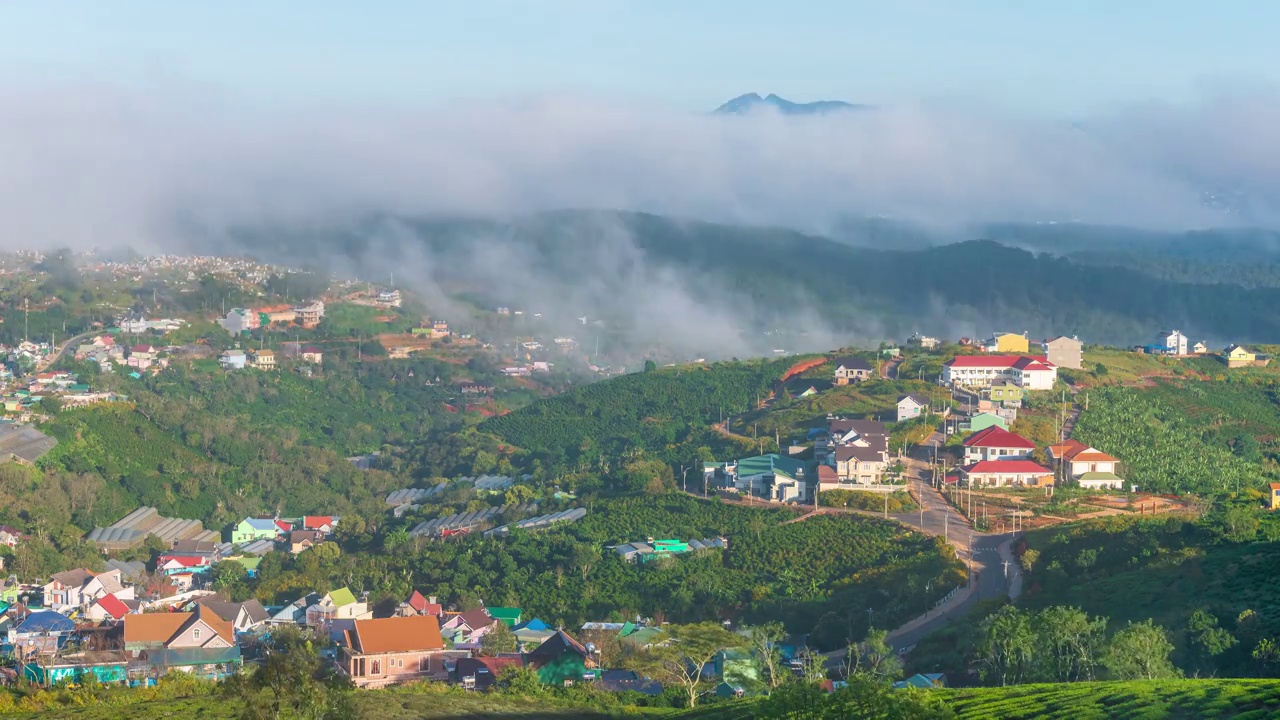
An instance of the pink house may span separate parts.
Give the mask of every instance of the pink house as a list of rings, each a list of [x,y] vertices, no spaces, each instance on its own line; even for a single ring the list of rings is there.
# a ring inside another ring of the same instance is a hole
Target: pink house
[[[344,632],[344,648],[337,662],[339,671],[350,678],[357,687],[381,687],[422,679],[448,679],[445,658],[467,657],[468,651],[446,651],[436,617],[427,615],[419,616],[361,620],[354,620],[352,629]]]

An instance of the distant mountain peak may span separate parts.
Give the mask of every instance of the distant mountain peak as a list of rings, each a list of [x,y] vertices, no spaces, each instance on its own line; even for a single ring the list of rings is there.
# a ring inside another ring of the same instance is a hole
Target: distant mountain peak
[[[713,114],[726,115],[734,115],[747,114],[767,107],[786,115],[803,115],[824,114],[834,112],[871,109],[872,106],[854,104],[842,101],[826,100],[804,103],[792,102],[772,93],[762,98],[758,93],[752,92],[735,97],[715,110]]]

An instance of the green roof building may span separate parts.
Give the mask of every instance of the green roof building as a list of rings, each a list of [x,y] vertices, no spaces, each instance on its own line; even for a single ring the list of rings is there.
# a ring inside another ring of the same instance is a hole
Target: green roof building
[[[806,494],[808,478],[811,474],[808,469],[808,463],[774,453],[739,459],[732,479],[738,491],[780,502],[794,502],[803,501]]]
[[[502,622],[510,629],[521,622],[522,612],[521,608],[499,607],[485,607],[491,617]]]

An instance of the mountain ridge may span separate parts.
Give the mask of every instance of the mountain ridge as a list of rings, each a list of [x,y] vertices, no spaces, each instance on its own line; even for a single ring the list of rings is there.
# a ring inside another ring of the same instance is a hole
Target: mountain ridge
[[[822,100],[804,103],[792,102],[772,93],[762,98],[758,93],[752,92],[731,99],[712,112],[717,115],[741,115],[756,112],[768,107],[784,115],[819,115],[837,112],[867,110],[874,109],[869,105],[855,104],[837,100]]]

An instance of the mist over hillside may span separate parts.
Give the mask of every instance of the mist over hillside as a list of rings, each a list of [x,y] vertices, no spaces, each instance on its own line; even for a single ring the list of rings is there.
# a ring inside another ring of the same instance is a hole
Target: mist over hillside
[[[956,240],[979,236],[960,232],[987,222],[1067,222],[1174,230],[1276,224],[1280,165],[1269,153],[1280,105],[1275,95],[1207,96],[1192,104],[1112,108],[1073,122],[1022,115],[996,107],[952,102],[797,116],[768,112],[726,117],[631,101],[565,96],[383,107],[278,102],[269,106],[172,79],[139,90],[100,84],[0,85],[0,207],[13,245],[93,247],[127,244],[158,250],[178,248],[189,223],[216,230],[256,224],[287,224],[322,228],[372,214],[513,217],[562,208],[620,209],[738,224],[782,226],[830,236],[848,218],[876,218],[919,225]],[[1225,187],[1234,199],[1228,206],[1206,202],[1206,196]]]
[[[949,337],[984,336],[995,330],[1027,331],[1035,338],[1074,333],[1091,342],[1142,345],[1167,325],[1213,342],[1263,341],[1280,335],[1280,322],[1273,313],[1280,291],[1272,287],[1249,288],[1220,282],[1176,282],[1128,267],[1104,266],[984,240],[902,250],[869,248],[784,229],[725,225],[636,213],[562,210],[510,220],[377,217],[339,229],[301,232],[275,227],[239,231],[231,236],[235,249],[274,259],[313,259],[331,270],[362,277],[389,278],[424,295],[432,306],[449,311],[461,296],[483,307],[508,306],[542,314],[571,333],[585,315],[637,350],[663,346],[679,356],[709,358],[769,354],[772,350],[807,351],[898,339],[917,331]],[[1109,230],[1115,246],[1159,254],[1141,235]],[[1005,228],[1005,237],[1023,237],[1014,228]],[[1025,234],[1031,244],[1043,241],[1032,232]]]
[[[570,96],[383,109],[278,104],[269,109],[175,81],[139,92],[116,87],[0,86],[0,202],[10,247],[133,248],[142,252],[238,252],[376,278],[421,291],[442,313],[467,304],[518,305],[570,324],[583,317],[639,349],[662,345],[677,355],[714,357],[827,348],[927,332],[956,336],[1010,329],[1115,342],[1144,342],[1155,326],[1176,325],[1209,339],[1273,339],[1271,322],[1253,311],[1271,285],[1265,260],[1207,277],[1196,268],[1206,254],[1183,256],[1182,265],[1153,263],[1150,247],[1202,228],[1277,227],[1266,198],[1280,197],[1280,165],[1266,153],[1280,105],[1273,96],[1208,97],[1196,104],[1118,108],[1072,123],[1022,116],[996,108],[962,104],[891,107],[795,116],[763,111],[728,117]],[[935,246],[982,239],[1071,259],[1070,263],[989,245]],[[1207,187],[1232,187],[1232,208],[1205,202]],[[1255,296],[1197,284],[1214,282],[1258,288]],[[1139,228],[1161,239],[1145,245],[1124,228]],[[1037,288],[1026,279],[1044,274],[1050,285]],[[1203,244],[1216,247],[1226,236],[1205,235]]]

